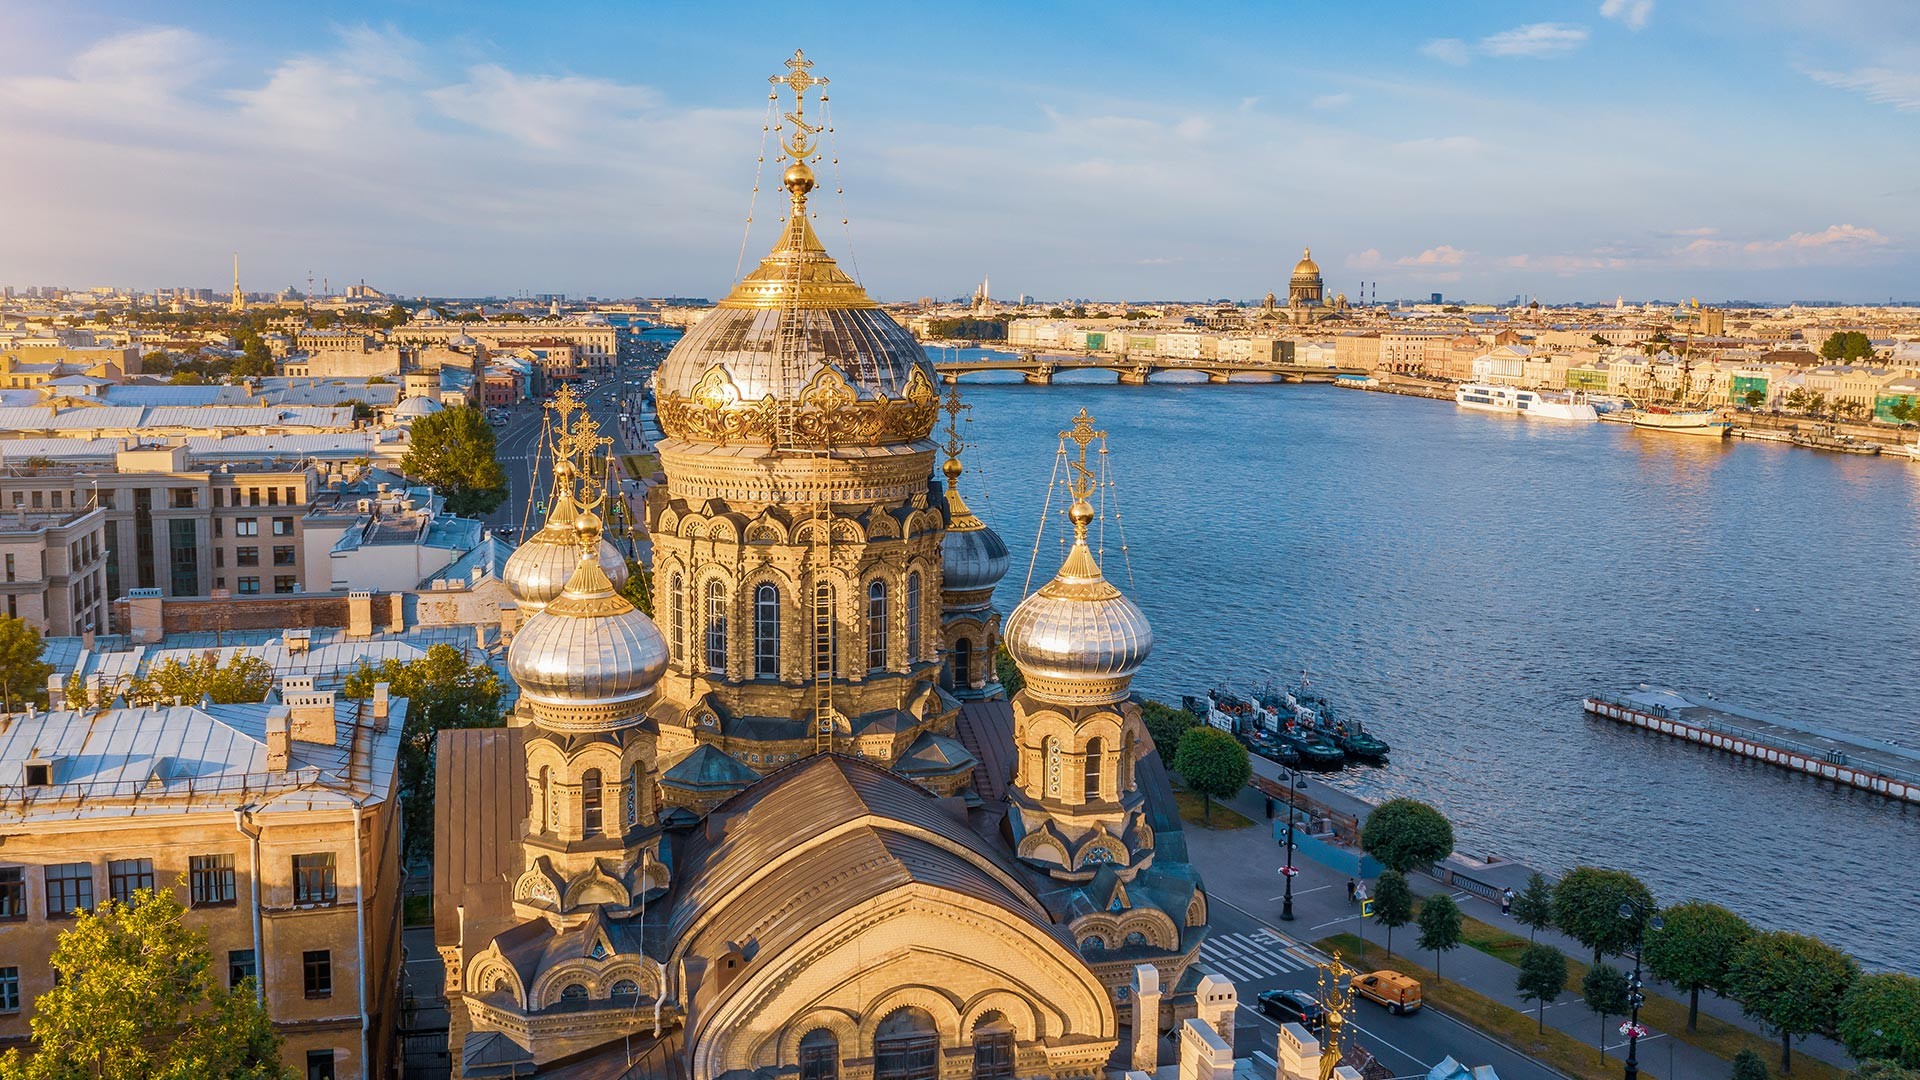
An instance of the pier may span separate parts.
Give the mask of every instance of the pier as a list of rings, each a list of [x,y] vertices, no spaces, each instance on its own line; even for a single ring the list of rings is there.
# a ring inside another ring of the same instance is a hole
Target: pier
[[[1889,743],[1866,743],[1834,731],[1794,724],[1722,703],[1702,704],[1674,690],[1644,687],[1635,691],[1609,696],[1592,695],[1582,702],[1588,713],[1907,802],[1920,803],[1920,751]]]
[[[1049,385],[1058,372],[1088,370],[1116,372],[1121,385],[1145,385],[1156,374],[1177,371],[1205,373],[1209,383],[1227,383],[1236,375],[1265,375],[1275,382],[1301,383],[1305,382],[1330,383],[1343,374],[1365,374],[1360,369],[1338,368],[1212,359],[1140,358],[1125,354],[1073,353],[1020,350],[1011,355],[973,359],[936,359],[933,365],[946,384],[957,383],[962,375],[980,372],[1007,371],[1020,372],[1028,384]]]

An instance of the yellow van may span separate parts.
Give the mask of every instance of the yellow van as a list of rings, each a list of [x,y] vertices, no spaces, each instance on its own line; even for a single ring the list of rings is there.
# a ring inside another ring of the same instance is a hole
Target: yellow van
[[[1384,1006],[1397,1015],[1415,1011],[1422,1007],[1422,988],[1419,982],[1407,976],[1391,970],[1381,970],[1353,978],[1352,987],[1355,992]]]

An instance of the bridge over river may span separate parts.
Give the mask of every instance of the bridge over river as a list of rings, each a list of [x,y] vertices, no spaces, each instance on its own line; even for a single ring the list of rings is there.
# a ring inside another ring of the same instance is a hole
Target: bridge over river
[[[1205,374],[1210,383],[1228,383],[1235,376],[1265,376],[1267,382],[1331,382],[1342,374],[1364,375],[1363,369],[1212,359],[1140,358],[1122,354],[1093,354],[1046,352],[1027,350],[1008,355],[935,360],[934,367],[945,383],[957,383],[962,376],[979,372],[1018,371],[1029,384],[1048,385],[1060,371],[1094,370],[1115,372],[1121,384],[1144,385],[1155,375],[1168,372],[1196,372]]]

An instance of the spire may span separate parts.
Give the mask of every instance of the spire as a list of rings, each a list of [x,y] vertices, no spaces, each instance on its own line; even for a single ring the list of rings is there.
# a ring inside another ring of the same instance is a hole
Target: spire
[[[245,298],[241,288],[238,264],[237,250],[233,255],[233,284],[230,305],[231,310],[236,312],[245,311]]]
[[[959,455],[967,447],[959,432],[963,414],[972,408],[963,402],[956,383],[951,385],[943,406],[948,415],[947,438],[944,447],[947,459],[942,468],[947,480],[947,498],[950,519],[949,530],[955,532],[984,530],[985,525],[970,509],[960,495],[957,482],[965,469]]]

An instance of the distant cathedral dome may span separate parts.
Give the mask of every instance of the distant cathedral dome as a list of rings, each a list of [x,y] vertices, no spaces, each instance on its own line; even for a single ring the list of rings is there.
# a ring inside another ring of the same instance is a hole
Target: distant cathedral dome
[[[1320,267],[1312,260],[1310,248],[1303,249],[1303,257],[1295,266],[1291,276],[1295,279],[1319,278],[1321,274]]]
[[[958,493],[957,481],[963,469],[957,458],[952,458],[945,464],[945,473],[949,481],[948,502],[950,521],[942,542],[942,588],[948,592],[967,592],[994,588],[1004,576],[1010,565],[1009,551],[1001,538],[972,512]]]
[[[581,514],[575,523],[581,554],[573,574],[558,597],[526,622],[513,639],[508,654],[509,671],[544,726],[557,730],[588,730],[633,718],[667,669],[667,644],[655,624],[621,595],[600,562],[600,520],[590,512]]]
[[[397,422],[406,423],[443,411],[443,405],[424,396],[415,396],[404,399],[395,409],[394,417]]]
[[[1028,689],[1043,698],[1075,704],[1111,703],[1126,698],[1130,679],[1146,659],[1153,645],[1152,630],[1142,610],[1104,578],[1085,541],[1085,529],[1094,516],[1091,506],[1083,499],[1076,501],[1069,513],[1077,536],[1057,576],[1014,608],[1005,625],[1005,644],[1026,680]]]

